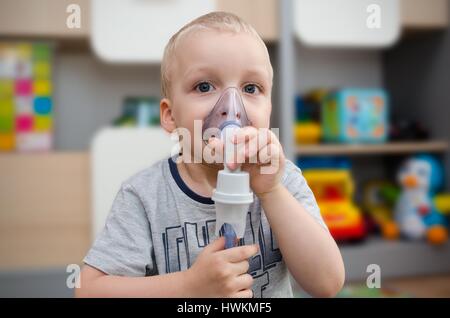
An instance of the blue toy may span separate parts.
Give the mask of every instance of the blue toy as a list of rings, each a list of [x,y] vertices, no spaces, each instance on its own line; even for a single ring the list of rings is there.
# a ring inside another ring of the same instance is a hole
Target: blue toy
[[[351,162],[349,158],[345,157],[306,157],[304,158],[302,157],[297,159],[297,166],[303,171],[311,169],[336,169],[351,170]]]
[[[388,134],[388,96],[384,89],[343,89],[330,94],[323,100],[321,116],[323,140],[329,142],[354,143],[380,143],[386,141]]]
[[[403,236],[412,239],[416,239],[427,238],[430,243],[439,244],[443,243],[447,240],[448,234],[445,217],[437,209],[432,198],[443,184],[443,169],[439,162],[433,157],[428,155],[420,155],[408,159],[402,166],[398,174],[398,180],[402,187],[402,191],[397,201],[395,209],[395,219]]]

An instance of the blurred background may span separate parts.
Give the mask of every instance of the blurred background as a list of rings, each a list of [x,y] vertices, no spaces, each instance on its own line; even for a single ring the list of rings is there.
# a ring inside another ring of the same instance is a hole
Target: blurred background
[[[347,282],[340,297],[450,297],[450,245],[447,240],[450,205],[450,161],[449,150],[450,128],[450,5],[448,0],[340,0],[191,0],[108,0],[0,0],[0,297],[72,297],[73,291],[68,285],[68,264],[80,264],[99,230],[122,180],[170,153],[171,139],[159,129],[160,63],[163,48],[171,34],[188,21],[206,12],[220,10],[236,13],[254,26],[268,46],[275,74],[274,82],[272,126],[280,129],[280,139],[288,157],[301,167],[319,203],[324,218],[340,247],[345,261]],[[407,211],[415,215],[421,229],[398,216]],[[294,284],[295,296],[307,296]],[[413,192],[413,200],[401,200]]]

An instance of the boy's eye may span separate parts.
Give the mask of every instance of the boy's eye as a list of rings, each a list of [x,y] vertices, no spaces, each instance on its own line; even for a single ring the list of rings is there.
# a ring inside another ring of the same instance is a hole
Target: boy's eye
[[[248,85],[244,86],[244,89],[243,89],[245,93],[250,94],[255,94],[259,92],[259,89],[257,85],[255,84],[246,84]]]
[[[214,88],[213,87],[210,83],[206,82],[202,82],[196,85],[196,89],[198,92],[205,93],[210,91]]]

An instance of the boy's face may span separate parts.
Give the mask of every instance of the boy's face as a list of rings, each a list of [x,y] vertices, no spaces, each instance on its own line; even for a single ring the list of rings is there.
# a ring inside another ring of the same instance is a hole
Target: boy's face
[[[229,87],[235,87],[240,91],[247,115],[253,126],[257,128],[269,128],[271,109],[272,70],[267,52],[263,45],[253,36],[244,32],[239,33],[223,32],[212,30],[202,30],[197,32],[193,32],[180,40],[177,47],[172,61],[170,77],[171,78],[170,97],[166,102],[171,110],[170,114],[176,128],[184,127],[190,131],[192,138],[191,142],[194,142],[194,120],[203,120],[210,112],[224,90]],[[170,130],[169,126],[165,126],[166,130]]]

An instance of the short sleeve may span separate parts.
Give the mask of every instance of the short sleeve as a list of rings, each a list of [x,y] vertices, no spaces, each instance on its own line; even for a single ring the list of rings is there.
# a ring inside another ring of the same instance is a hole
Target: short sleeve
[[[319,207],[312,191],[308,185],[300,169],[294,164],[290,161],[286,160],[286,165],[284,179],[283,183],[288,190],[302,205],[307,212],[321,225],[328,230],[328,228],[322,218]]]
[[[143,205],[136,192],[132,186],[128,184],[123,184],[114,201],[110,212],[107,218],[105,226],[96,239],[93,245],[84,259],[85,263],[109,275],[128,276],[145,276],[155,270],[153,258],[151,232],[150,225]]]

